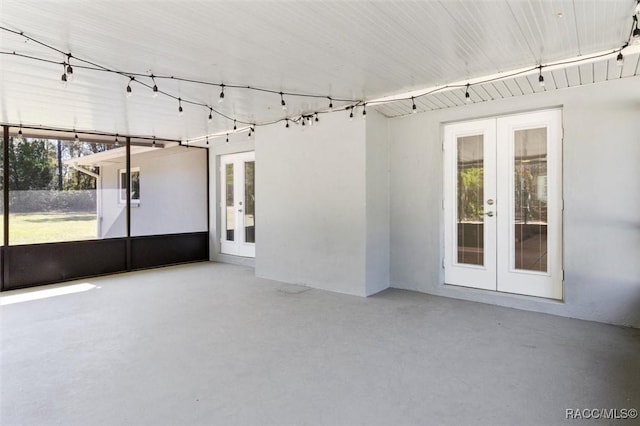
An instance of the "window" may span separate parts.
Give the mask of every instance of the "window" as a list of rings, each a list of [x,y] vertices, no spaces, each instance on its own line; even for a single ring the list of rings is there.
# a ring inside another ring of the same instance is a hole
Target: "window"
[[[131,204],[140,204],[140,168],[138,167],[136,168],[131,168],[130,184],[131,192]],[[119,202],[126,205],[126,195],[127,191],[126,178],[126,169],[119,169]]]

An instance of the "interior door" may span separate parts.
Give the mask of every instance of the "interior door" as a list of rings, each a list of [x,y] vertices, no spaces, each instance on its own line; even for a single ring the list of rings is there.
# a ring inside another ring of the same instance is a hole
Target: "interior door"
[[[247,257],[255,257],[255,152],[250,152],[221,156],[220,160],[221,206],[221,253]]]
[[[561,117],[561,110],[550,110],[472,122],[451,124],[445,127],[444,153],[445,163],[445,282],[450,284],[557,299],[562,299],[562,268]]]

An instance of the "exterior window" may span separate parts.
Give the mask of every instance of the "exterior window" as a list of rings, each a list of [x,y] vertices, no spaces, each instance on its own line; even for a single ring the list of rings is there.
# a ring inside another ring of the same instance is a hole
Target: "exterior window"
[[[140,204],[140,168],[131,168],[131,180],[130,184],[131,192],[131,204]],[[126,195],[127,191],[126,180],[126,169],[119,169],[119,202],[126,205]]]

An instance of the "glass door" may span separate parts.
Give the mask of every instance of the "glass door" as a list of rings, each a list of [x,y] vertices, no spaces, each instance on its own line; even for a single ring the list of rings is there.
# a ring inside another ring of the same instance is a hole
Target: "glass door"
[[[247,257],[255,257],[255,156],[254,152],[221,156],[220,164],[221,204],[221,253]]]
[[[561,137],[561,114],[559,109],[472,122],[452,124],[445,127],[444,153],[445,157],[445,254],[444,258],[445,282],[450,284],[558,299],[562,299],[562,254]]]
[[[478,121],[450,125],[445,128],[445,224],[446,252],[444,257],[445,269],[445,281],[450,284],[496,290],[496,243],[495,188],[496,184],[495,167],[495,120],[482,120]]]
[[[498,158],[499,167],[498,172],[498,198],[509,202],[498,205],[498,245],[503,248],[498,257],[498,291],[509,292],[558,299],[562,299],[562,207],[561,176],[562,134],[560,109],[504,117],[497,120]]]

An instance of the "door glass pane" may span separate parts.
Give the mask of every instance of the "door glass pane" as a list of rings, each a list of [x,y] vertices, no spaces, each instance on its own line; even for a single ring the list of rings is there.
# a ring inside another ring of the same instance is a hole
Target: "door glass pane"
[[[476,265],[484,265],[484,219],[483,210],[484,188],[483,134],[457,138],[457,263]]]
[[[226,164],[225,168],[226,190],[225,189],[226,197],[225,207],[226,209],[226,241],[234,241],[235,220],[234,207],[234,171],[233,164]]]
[[[245,206],[244,213],[245,242],[250,243],[255,243],[255,192],[254,188],[255,180],[255,162],[251,161],[252,162],[245,162]]]
[[[547,128],[537,128],[515,131],[514,186],[514,229],[515,269],[545,272],[547,271]]]

